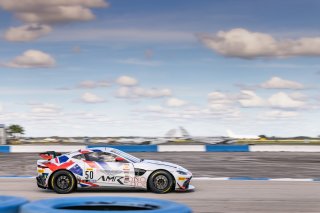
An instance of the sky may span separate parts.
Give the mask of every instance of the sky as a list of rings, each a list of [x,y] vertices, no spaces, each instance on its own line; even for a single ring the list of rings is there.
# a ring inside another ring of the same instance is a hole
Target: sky
[[[320,76],[320,39],[319,14],[320,2],[316,0],[265,1],[249,0],[236,1],[222,0],[181,1],[177,0],[75,0],[71,1],[57,0],[0,0],[0,123],[22,125],[26,131],[26,136],[164,136],[168,130],[182,126],[195,136],[216,136],[225,135],[228,128],[237,134],[277,136],[320,136],[320,92],[319,84]]]

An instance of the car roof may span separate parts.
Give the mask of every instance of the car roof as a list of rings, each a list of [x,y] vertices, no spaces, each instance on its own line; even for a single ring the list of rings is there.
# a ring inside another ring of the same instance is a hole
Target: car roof
[[[88,150],[94,151],[95,150],[99,150],[105,152],[103,151],[112,152],[110,151],[114,150],[114,148],[106,147],[91,147],[93,148],[88,148]]]

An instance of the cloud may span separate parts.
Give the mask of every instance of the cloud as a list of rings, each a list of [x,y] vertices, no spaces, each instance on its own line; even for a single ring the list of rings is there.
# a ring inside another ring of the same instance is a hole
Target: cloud
[[[228,95],[224,93],[217,91],[213,91],[215,92],[212,92],[208,94],[208,98],[209,102],[213,103],[214,104],[230,104],[232,101],[231,97]]]
[[[279,92],[271,96],[268,100],[269,103],[271,107],[280,108],[301,108],[305,106],[305,102],[298,100],[296,100],[291,97],[287,94],[283,92]]]
[[[299,113],[295,111],[291,111],[275,110],[271,110],[273,111],[269,111],[265,113],[261,116],[262,119],[269,120],[288,119],[293,118],[298,117]]]
[[[77,87],[77,88],[86,89],[92,89],[102,87],[110,87],[111,85],[111,83],[107,81],[97,81],[88,80],[80,82],[78,86]]]
[[[117,90],[116,95],[116,97],[119,98],[138,99],[136,98],[159,98],[171,96],[172,94],[171,90],[166,88],[161,89],[155,88],[147,89],[149,88],[135,87],[121,87]]]
[[[52,31],[52,29],[50,26],[41,24],[29,24],[25,25],[17,27],[12,27],[7,30],[4,35],[4,37],[7,41],[16,42],[22,42],[31,41],[46,35]]]
[[[304,85],[298,82],[287,80],[283,79],[279,77],[272,77],[271,79],[261,84],[260,87],[267,89],[303,89],[305,88]]]
[[[147,112],[160,113],[164,112],[165,110],[165,108],[161,106],[157,105],[149,105],[151,106],[147,106],[146,109]]]
[[[3,108],[4,109],[2,104],[0,102],[0,113],[3,112]]]
[[[61,111],[61,108],[53,104],[36,104],[36,106],[32,108],[31,112],[38,114],[44,114],[57,113]]]
[[[118,60],[117,61],[118,63],[125,64],[134,65],[151,66],[157,66],[161,65],[161,62],[157,61],[148,60],[144,60],[133,58],[128,58],[130,59]]]
[[[177,42],[192,42],[196,41],[193,33],[191,32],[176,31],[168,30],[161,31],[161,30],[146,29],[118,28],[113,29],[97,28],[91,28],[89,29],[59,29],[53,34],[47,37],[46,41],[82,41],[105,41],[112,42],[116,41],[119,42],[158,42],[162,43]]]
[[[261,107],[266,106],[266,102],[254,92],[249,90],[242,90],[238,101],[242,107]]]
[[[225,120],[236,119],[240,117],[241,113],[238,109],[234,108],[228,107],[217,109],[213,109],[209,107],[185,106],[187,107],[182,108],[174,107],[168,107],[166,108],[161,106],[155,105],[151,105],[153,106],[149,106],[144,110],[136,110],[139,112],[146,112],[158,117],[168,119],[177,119],[179,120],[184,119],[182,120],[189,119],[201,119],[199,120],[208,119],[220,119]]]
[[[294,93],[290,93],[289,96],[293,99],[297,100],[304,101],[308,99],[308,96],[300,92],[292,92]]]
[[[208,94],[208,104],[206,108],[202,109],[200,114],[205,118],[211,118],[232,119],[238,118],[242,115],[239,109],[237,109],[235,104],[237,99],[236,100],[236,95],[225,93],[219,91],[215,91]]]
[[[54,24],[61,24],[73,22],[89,21],[95,19],[92,9],[95,8],[101,8],[110,6],[105,0],[71,0],[67,1],[61,0],[22,0],[24,1],[16,0],[0,0],[0,7],[4,10],[12,12],[16,18],[27,24],[19,27],[10,27],[5,33],[4,38],[9,41],[16,42],[24,42],[34,40],[46,35],[52,31],[51,26]]]
[[[4,63],[5,66],[15,68],[47,68],[55,66],[56,62],[54,58],[50,55],[44,52],[36,50],[26,50],[22,55],[18,56],[10,61],[6,63]]]
[[[272,95],[268,98],[264,98],[257,95],[254,91],[248,90],[241,90],[239,94],[229,94],[217,91],[208,94],[208,109],[215,111],[223,111],[235,109],[238,103],[241,107],[250,108],[260,107],[269,108],[292,109],[298,109],[306,107],[306,101],[308,97],[300,92],[290,93],[289,94],[282,92],[277,93]]]
[[[223,110],[230,107],[233,103],[234,101],[232,96],[231,98],[231,95],[223,93],[218,91],[215,91],[208,94],[208,103],[210,110],[213,110],[218,111]]]
[[[135,78],[128,76],[121,76],[116,80],[116,84],[117,83],[122,86],[136,86],[138,84],[138,80],[135,79]]]
[[[229,57],[237,57],[241,58],[250,59],[262,57],[279,57],[302,56],[320,56],[320,37],[304,37],[297,39],[277,39],[266,33],[252,32],[242,28],[236,28],[229,31],[220,31],[215,35],[200,35],[199,38],[200,40],[205,46],[221,55]]]
[[[0,7],[5,10],[13,12],[16,17],[22,21],[28,23],[42,23],[46,24],[71,22],[78,21],[87,21],[91,20],[95,18],[95,16],[92,12],[91,8],[100,8],[109,6],[104,0],[73,0],[69,1],[59,0],[30,0],[26,1],[14,0],[0,0]]]
[[[181,107],[186,105],[187,103],[187,102],[181,99],[176,98],[172,97],[172,98],[167,99],[166,104],[167,106],[172,107]]]
[[[89,92],[84,93],[81,97],[81,101],[87,103],[101,103],[106,101],[105,99],[99,96]]]

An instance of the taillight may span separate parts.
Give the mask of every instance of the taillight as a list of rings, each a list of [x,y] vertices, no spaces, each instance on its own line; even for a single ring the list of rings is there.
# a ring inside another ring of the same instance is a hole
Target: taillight
[[[49,168],[47,166],[43,166],[39,165],[36,167],[44,169]]]

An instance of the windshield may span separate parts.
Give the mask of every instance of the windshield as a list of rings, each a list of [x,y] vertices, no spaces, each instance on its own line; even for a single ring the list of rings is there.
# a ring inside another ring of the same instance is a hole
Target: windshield
[[[141,159],[138,158],[131,155],[120,150],[114,149],[113,148],[112,152],[121,156],[135,163],[141,162]]]

